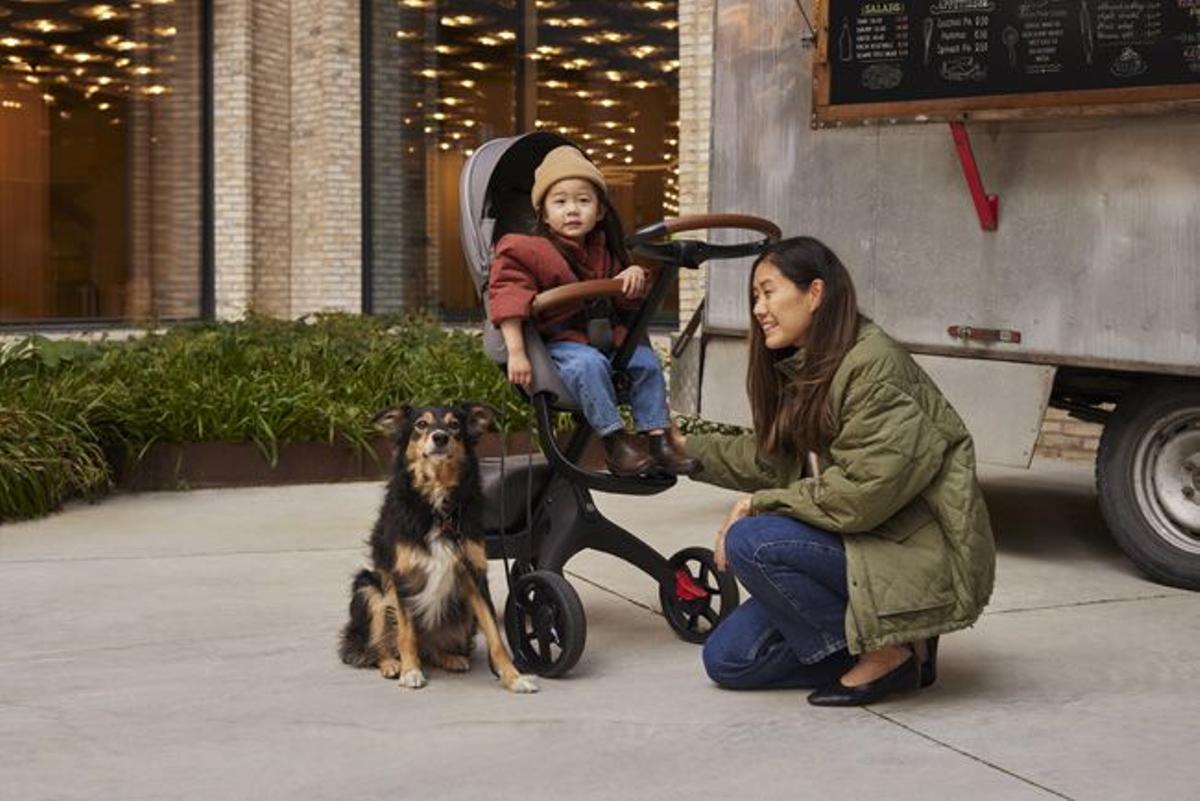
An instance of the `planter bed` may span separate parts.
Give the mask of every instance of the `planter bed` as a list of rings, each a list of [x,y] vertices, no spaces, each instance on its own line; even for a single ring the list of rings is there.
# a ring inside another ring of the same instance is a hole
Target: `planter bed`
[[[343,443],[334,444],[309,442],[287,443],[279,446],[277,461],[273,466],[255,444],[242,442],[164,443],[153,445],[139,462],[116,465],[114,484],[115,491],[134,492],[271,485],[383,480],[390,475],[393,449],[389,440],[381,436],[372,442],[372,449],[364,452]],[[528,432],[516,432],[508,436],[507,452],[510,457],[520,457],[530,452],[530,438]],[[477,453],[484,457],[500,456],[501,437],[497,434],[485,434],[477,447]],[[593,440],[585,454],[585,463],[594,469],[604,463],[599,441]]]

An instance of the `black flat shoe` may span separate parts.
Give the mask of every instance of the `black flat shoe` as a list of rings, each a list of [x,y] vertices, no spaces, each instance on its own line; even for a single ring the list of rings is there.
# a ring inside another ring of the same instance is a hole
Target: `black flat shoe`
[[[921,685],[923,676],[920,662],[915,653],[911,653],[905,661],[888,673],[873,681],[849,688],[842,684],[840,679],[819,688],[808,696],[808,703],[818,706],[861,706],[876,703],[892,693],[914,690]]]
[[[926,688],[934,684],[937,678],[937,655],[938,651],[939,637],[936,636],[926,639],[924,646],[925,650],[924,657],[921,664],[921,675],[920,684],[921,688]]]

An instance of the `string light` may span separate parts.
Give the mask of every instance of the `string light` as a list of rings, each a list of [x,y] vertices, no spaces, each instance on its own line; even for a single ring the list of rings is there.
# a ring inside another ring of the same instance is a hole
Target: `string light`
[[[575,139],[605,171],[635,176],[641,205],[643,175],[655,185],[664,213],[678,213],[678,123],[669,119],[677,108],[677,4],[666,0],[615,0],[611,3],[586,5],[565,0],[536,0],[540,18],[534,47],[522,55],[538,71],[537,115],[532,128]],[[470,13],[447,13],[463,6],[422,0],[397,0],[403,11],[404,26],[394,32],[410,74],[426,79],[426,90],[414,85],[404,104],[406,131],[425,130],[426,144],[406,151],[416,156],[427,148],[459,158],[469,157],[485,139],[504,134],[510,125],[501,109],[512,100],[511,77],[517,37],[512,12],[499,5],[472,4]],[[656,107],[671,108],[664,123]],[[585,8],[589,14],[570,13]],[[487,83],[476,77],[487,73]]]

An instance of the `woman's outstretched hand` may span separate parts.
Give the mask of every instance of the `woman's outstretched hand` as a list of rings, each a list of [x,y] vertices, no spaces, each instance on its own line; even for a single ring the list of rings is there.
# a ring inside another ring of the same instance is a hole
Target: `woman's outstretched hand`
[[[641,297],[645,294],[647,286],[647,273],[645,269],[637,265],[631,265],[616,275],[616,278],[622,282],[622,292],[627,299],[635,299]]]
[[[737,521],[749,515],[751,511],[751,496],[747,495],[738,500],[732,508],[717,535],[714,547],[714,557],[717,568],[723,572],[728,570],[725,548],[725,540],[727,532]]]

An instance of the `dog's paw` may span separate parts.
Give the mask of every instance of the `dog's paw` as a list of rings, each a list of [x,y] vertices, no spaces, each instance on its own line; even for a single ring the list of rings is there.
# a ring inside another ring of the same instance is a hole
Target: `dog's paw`
[[[396,679],[401,675],[402,671],[400,662],[398,660],[390,659],[381,661],[378,666],[381,676],[386,679]]]
[[[450,672],[463,673],[470,671],[471,667],[470,659],[468,657],[454,654],[455,655],[442,655],[440,662],[442,668]]]
[[[418,689],[424,687],[427,683],[426,677],[420,669],[414,669],[405,672],[399,676],[399,684],[404,687],[414,689]]]
[[[539,688],[533,677],[518,674],[508,682],[507,687],[511,692],[522,694],[534,693],[538,692]]]

